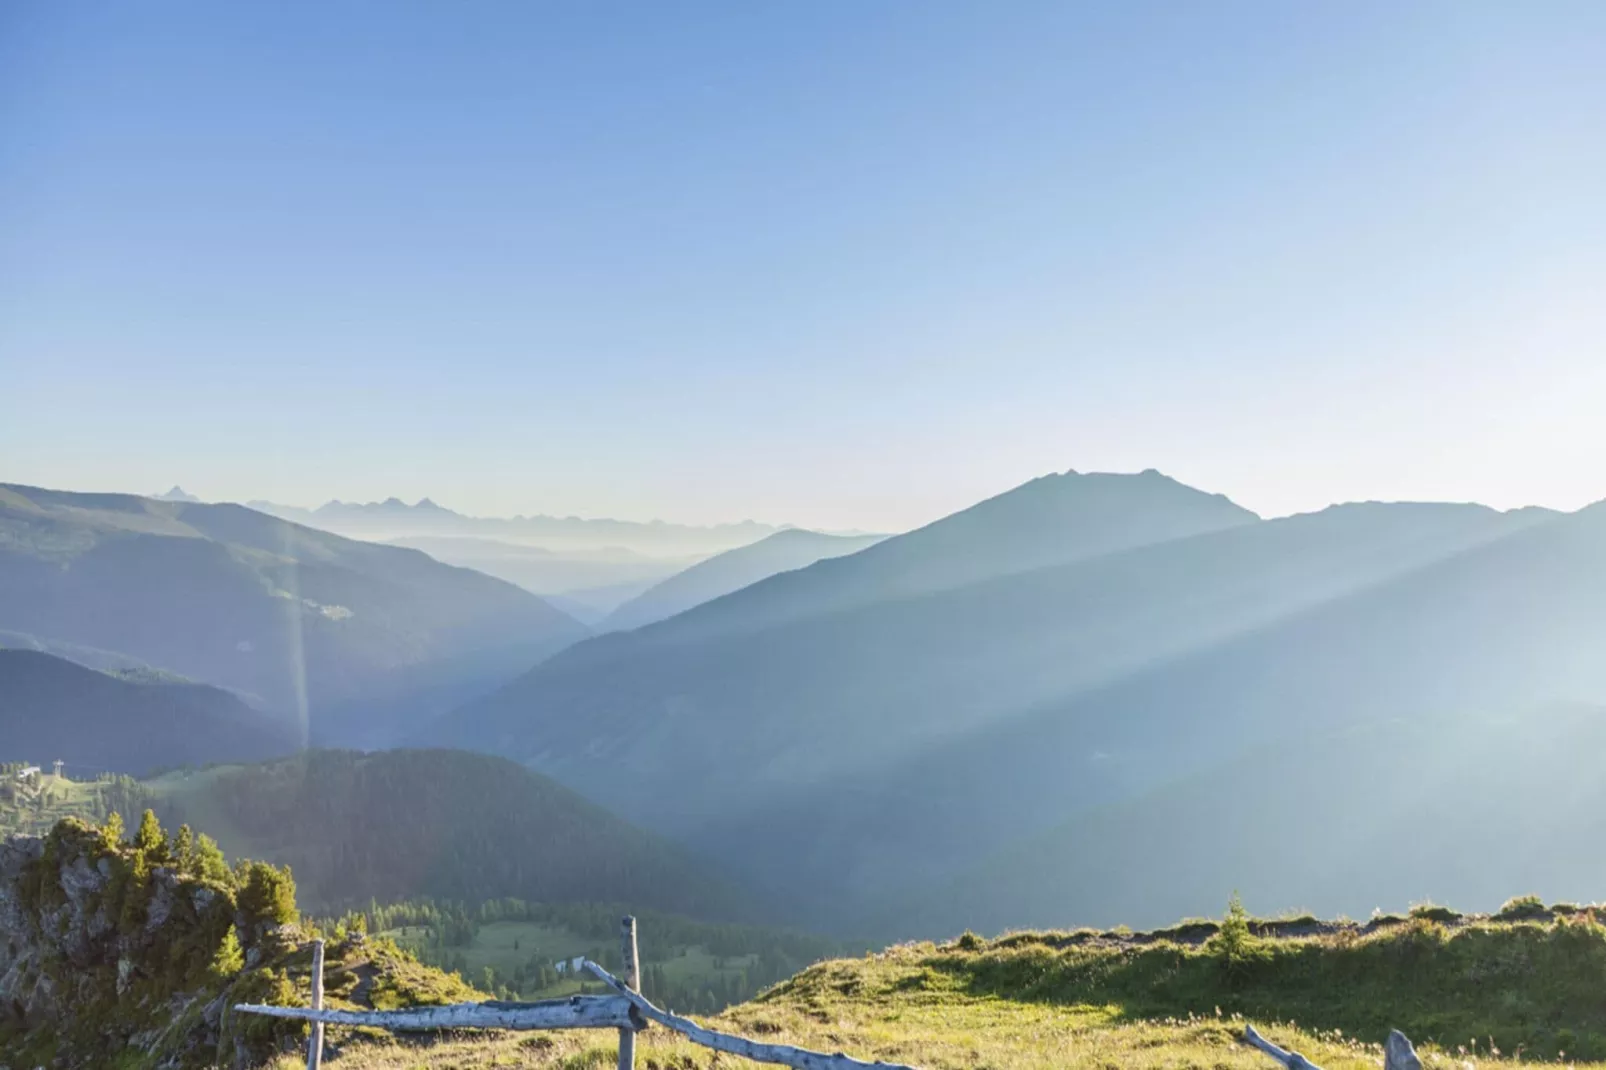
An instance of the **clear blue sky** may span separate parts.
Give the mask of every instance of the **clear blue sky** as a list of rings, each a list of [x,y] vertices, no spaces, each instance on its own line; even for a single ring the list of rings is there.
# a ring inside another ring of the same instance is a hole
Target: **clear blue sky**
[[[1606,3],[1051,3],[825,0],[752,3],[61,3],[0,3],[0,479],[84,489],[160,490],[177,481],[204,497],[298,502],[426,495],[470,513],[556,512],[705,521],[740,517],[882,530],[915,524],[1047,470],[1162,470],[1272,514],[1359,498],[1431,498],[1574,507],[1606,496]]]

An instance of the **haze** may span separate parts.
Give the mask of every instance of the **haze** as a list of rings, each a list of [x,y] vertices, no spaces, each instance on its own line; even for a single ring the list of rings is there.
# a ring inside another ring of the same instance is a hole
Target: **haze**
[[[1179,0],[615,0],[0,2],[0,1068],[217,1070],[735,1067],[1050,1070],[1385,1066],[1606,1068],[1606,600],[1606,2]]]
[[[204,498],[302,503],[428,496],[468,514],[550,513],[903,531],[1048,470],[1162,470],[1271,516],[1358,498],[1461,500],[1574,508],[1603,496],[1606,293],[1606,9],[1595,3],[1072,6],[830,2],[790,5],[478,5],[444,25],[428,5],[5,5],[0,14],[0,447],[9,479],[47,486],[153,493],[177,482]]]

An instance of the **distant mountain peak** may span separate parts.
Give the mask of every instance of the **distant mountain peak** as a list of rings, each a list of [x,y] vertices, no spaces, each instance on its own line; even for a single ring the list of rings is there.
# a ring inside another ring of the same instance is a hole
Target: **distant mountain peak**
[[[457,515],[427,498],[421,498],[416,505],[410,505],[399,497],[391,496],[382,501],[370,502],[345,502],[339,499],[332,499],[313,512],[325,516],[343,513],[377,514],[396,514],[432,513],[450,515]]]
[[[187,503],[198,503],[202,500],[188,493],[180,485],[176,484],[165,493],[153,496],[159,500]]]

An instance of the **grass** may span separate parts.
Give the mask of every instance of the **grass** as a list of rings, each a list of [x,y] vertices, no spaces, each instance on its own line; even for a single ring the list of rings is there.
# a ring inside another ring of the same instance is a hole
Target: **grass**
[[[1270,938],[1252,935],[1229,961],[1219,940],[1081,933],[1021,933],[994,940],[900,946],[866,958],[825,962],[708,1021],[716,1028],[758,1039],[943,1070],[1239,1070],[1268,1070],[1274,1063],[1237,1043],[1245,1021],[1328,1070],[1376,1068],[1388,1029],[1400,1027],[1416,1042],[1426,1067],[1496,1069],[1538,1063],[1606,1067],[1606,932],[1587,911],[1568,917],[1464,920],[1451,928],[1425,917],[1378,926],[1328,924],[1315,934]],[[461,1036],[425,1044],[390,1041],[347,1048],[337,1064],[353,1070],[475,1070],[494,1067],[549,1067],[567,1070],[611,1065],[615,1042],[611,1035],[574,1033]],[[713,1067],[715,1055],[656,1027],[638,1041],[638,1065],[653,1070]],[[288,1056],[274,1070],[299,1065]],[[720,1055],[721,1067],[743,1063]]]

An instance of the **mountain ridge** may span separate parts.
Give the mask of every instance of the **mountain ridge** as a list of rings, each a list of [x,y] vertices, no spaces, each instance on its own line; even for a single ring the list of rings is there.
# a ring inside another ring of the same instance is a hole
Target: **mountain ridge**
[[[775,576],[636,631],[599,637],[575,647],[499,691],[427,727],[417,742],[474,746],[519,757],[556,772],[517,741],[517,724],[528,716],[562,708],[575,715],[553,738],[580,735],[608,730],[614,711],[599,717],[610,702],[622,710],[661,685],[672,719],[660,720],[631,746],[645,755],[655,746],[673,745],[673,733],[691,728],[675,711],[675,694],[726,665],[741,673],[740,693],[774,725],[791,717],[795,727],[820,734],[804,705],[809,686],[797,673],[847,686],[875,668],[876,654],[857,632],[851,641],[835,622],[842,613],[903,612],[910,599],[932,594],[946,581],[943,560],[954,563],[950,575],[961,589],[979,576],[1000,579],[1020,571],[1027,560],[1093,560],[1106,551],[1186,534],[1207,533],[1261,522],[1221,497],[1192,490],[1153,472],[1135,476],[1052,477],[1027,484],[961,512],[950,527],[945,520],[877,543],[866,550]],[[834,662],[830,670],[798,668],[784,658],[788,639],[802,629],[817,637],[810,642],[832,644]],[[850,589],[854,577],[897,558],[899,547],[914,547],[895,582],[865,594]],[[1010,534],[999,549],[981,556],[1000,515],[1012,520],[1022,513],[1051,520],[1023,536]],[[1098,515],[1081,538],[1064,538],[1059,525],[1066,516]],[[873,694],[861,686],[852,701],[861,704],[892,698],[884,689]],[[813,579],[824,577],[823,597],[808,591]],[[548,702],[541,688],[551,680],[560,684]],[[1021,547],[1035,548],[1036,557],[1023,560]],[[781,596],[778,611],[767,599],[776,590]],[[720,644],[728,638],[729,652],[720,654]],[[735,692],[717,701],[735,701]]]
[[[1076,734],[1054,727],[1061,709],[1092,708],[1154,667],[1192,658],[1198,665],[1259,633],[1274,634],[1324,605],[1561,519],[1545,512],[1502,512],[1476,505],[1356,503],[1301,516],[1233,525],[1061,564],[738,631],[700,627],[699,615],[760,593],[775,578],[636,632],[591,639],[435,726],[460,732],[446,737],[517,757],[579,788],[607,775],[622,784],[608,798],[621,812],[744,866],[742,874],[771,889],[809,873],[808,886],[828,899],[866,894],[901,873],[933,875],[963,864],[971,848],[1054,820],[1084,803],[1050,791]],[[796,583],[811,572],[880,552],[897,541],[778,578]],[[675,769],[674,791],[653,770]],[[1150,705],[1175,703],[1172,692],[1157,692]],[[1028,771],[1015,768],[1016,753],[1029,755]],[[720,845],[745,843],[738,859]]]
[[[264,759],[294,752],[303,742],[288,727],[272,722],[235,695],[221,689],[189,681],[163,679],[148,673],[99,671],[51,654],[32,650],[0,649],[0,733],[11,756],[45,763],[61,758],[75,769],[143,775],[172,765]]]
[[[659,582],[614,610],[603,622],[607,630],[630,630],[665,619],[785,571],[808,567],[818,561],[856,553],[885,539],[885,535],[834,535],[794,528],[782,530],[748,545],[724,552],[695,564]]]
[[[230,504],[163,502],[131,495],[88,494],[0,484],[0,629],[25,633],[45,644],[73,644],[127,655],[145,663],[252,697],[293,725],[311,721],[315,732],[384,734],[387,719],[401,725],[489,688],[588,632],[582,625],[511,584],[472,571],[442,564],[418,551],[350,540]]]

